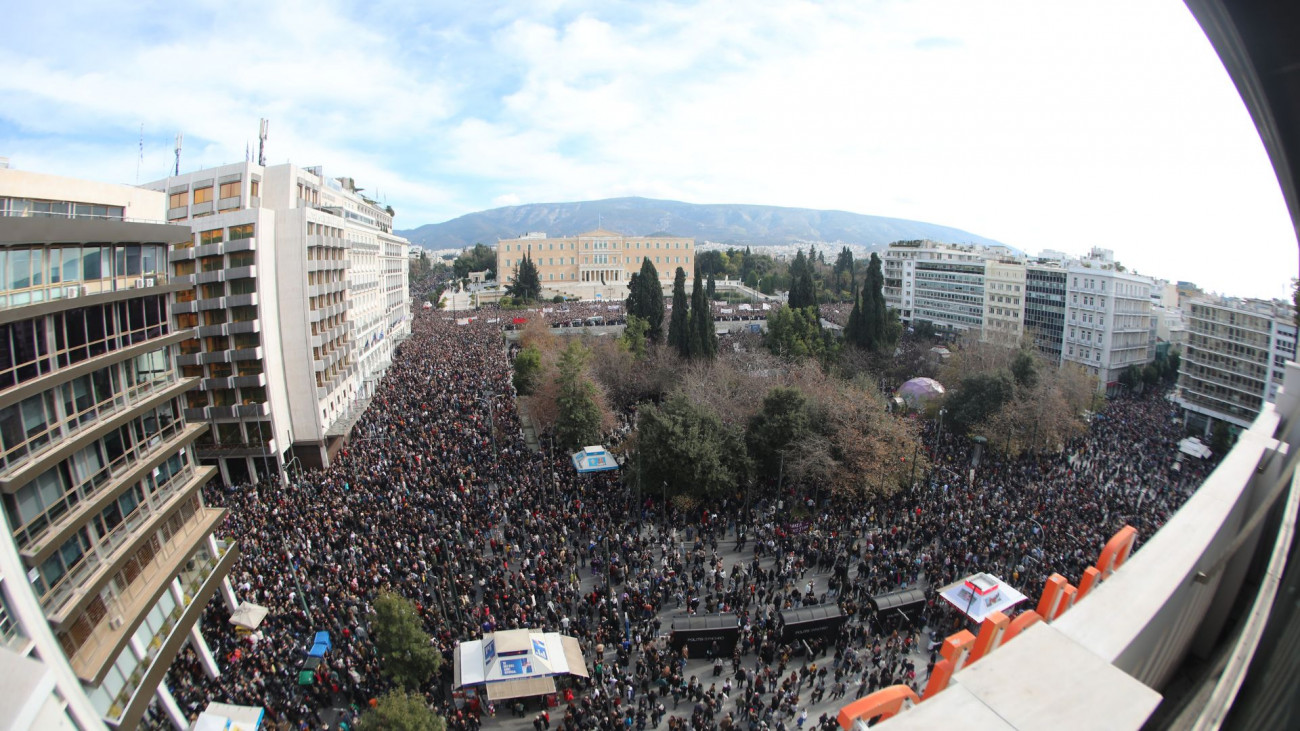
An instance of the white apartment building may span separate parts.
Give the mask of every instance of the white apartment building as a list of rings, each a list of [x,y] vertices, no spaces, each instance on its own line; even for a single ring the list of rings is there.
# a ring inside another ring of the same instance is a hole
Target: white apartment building
[[[1098,377],[1100,389],[1111,390],[1116,387],[1120,373],[1131,365],[1142,365],[1150,361],[1151,305],[1152,278],[1124,271],[1114,260],[1113,251],[1094,247],[1088,256],[1070,262],[1067,268],[1067,293],[1063,361],[1076,363]]]
[[[279,475],[292,466],[314,467],[327,464],[367,405],[377,383],[390,364],[394,347],[409,335],[408,242],[392,233],[392,213],[362,196],[350,178],[328,178],[321,169],[285,164],[265,167],[244,162],[169,177],[144,186],[168,195],[167,220],[192,228],[191,246],[171,252],[175,274],[192,284],[193,289],[182,294],[175,313],[178,323],[199,328],[198,337],[183,345],[180,366],[185,374],[202,378],[202,388],[189,398],[187,417],[212,424],[210,435],[199,445],[202,462],[219,466],[227,484]]]
[[[156,192],[0,168],[0,530],[0,726],[6,729],[136,729],[146,717],[184,729],[189,724],[163,681],[171,662],[187,643],[212,677],[219,671],[202,633],[200,619],[209,600],[219,591],[233,610],[234,594],[225,578],[240,551],[213,533],[227,511],[206,506],[201,489],[217,471],[199,464],[193,445],[209,427],[185,420],[184,400],[199,383],[176,372],[177,351],[195,332],[176,325],[169,315],[177,292],[190,290],[169,272],[168,250],[191,241],[188,227],[163,225],[165,197]]]
[[[1189,425],[1209,431],[1215,419],[1241,428],[1247,428],[1258,414],[1264,402],[1275,403],[1287,362],[1296,359],[1296,327],[1294,309],[1286,302],[1204,296],[1191,300],[1187,306],[1188,334],[1180,368],[1178,402],[1186,411]]]
[[[1009,258],[989,259],[985,265],[985,296],[981,339],[1014,346],[1018,345],[1024,332],[1026,304],[1026,266],[1024,262]]]
[[[900,318],[906,326],[922,320],[932,322],[937,329],[953,332],[981,331],[985,306],[985,269],[987,257],[996,255],[993,248],[970,245],[948,244],[921,240],[891,243],[885,253],[882,265],[884,284],[882,289],[887,305],[899,311]]]

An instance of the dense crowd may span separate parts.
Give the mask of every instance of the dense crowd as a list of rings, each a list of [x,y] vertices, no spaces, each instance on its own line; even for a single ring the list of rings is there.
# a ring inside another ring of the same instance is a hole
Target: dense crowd
[[[993,572],[1034,596],[1052,571],[1076,580],[1107,538],[1127,521],[1148,537],[1176,510],[1205,475],[1199,463],[1172,470],[1180,434],[1172,405],[1155,394],[1116,400],[1063,452],[1007,460],[985,453],[971,476],[969,442],[924,426],[934,468],[913,490],[866,502],[832,499],[817,491],[774,493],[750,506],[737,497],[684,514],[666,510],[651,496],[635,507],[615,475],[576,475],[564,455],[528,450],[516,411],[500,317],[456,324],[461,313],[421,312],[350,442],[328,469],[291,475],[291,482],[209,488],[209,502],[230,508],[220,533],[239,542],[242,554],[230,577],[238,597],[271,609],[258,634],[235,635],[223,602],[212,601],[202,627],[222,672],[208,680],[190,647],[176,660],[167,681],[183,712],[192,717],[213,701],[264,706],[271,728],[320,728],[348,722],[387,690],[366,621],[376,595],[390,590],[411,598],[448,662],[455,644],[492,630],[531,627],[578,637],[592,672],[534,724],[541,728],[614,728],[786,729],[835,724],[829,715],[809,722],[808,708],[901,682],[921,690],[935,657],[927,628],[946,634],[959,618],[934,597],[938,588],[976,570]],[[710,652],[711,676],[691,671],[700,662],[664,642],[666,616],[733,612],[742,630],[734,653]],[[835,602],[852,617],[834,645],[786,646],[775,629],[780,609]],[[930,603],[902,625],[871,614],[869,596],[910,587],[923,588]],[[454,729],[477,729],[481,718],[448,693],[448,668],[421,690]],[[334,643],[310,685],[298,685],[298,671],[315,631],[330,631]],[[497,714],[532,712],[512,703]],[[335,720],[328,707],[350,708]]]

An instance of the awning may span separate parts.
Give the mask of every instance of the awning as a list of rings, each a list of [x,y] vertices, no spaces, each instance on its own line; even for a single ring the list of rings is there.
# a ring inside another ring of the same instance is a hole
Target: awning
[[[568,670],[570,674],[588,678],[589,674],[585,662],[578,640],[576,638],[568,636],[562,636],[560,637],[564,655],[568,665]]]
[[[265,607],[244,601],[236,609],[229,620],[231,624],[251,630],[256,629],[270,611]]]
[[[547,694],[556,693],[556,686],[553,677],[533,677],[524,679],[487,683],[485,687],[489,700],[496,701]]]
[[[262,707],[241,706],[214,702],[210,704],[190,726],[191,731],[255,731],[260,727],[264,712]]]

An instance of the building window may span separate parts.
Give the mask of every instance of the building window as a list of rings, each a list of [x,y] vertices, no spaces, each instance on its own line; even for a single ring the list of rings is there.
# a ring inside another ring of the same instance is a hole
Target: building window
[[[222,229],[214,229],[212,230],[203,231],[198,234],[198,243],[201,245],[219,243],[224,240],[224,233]]]
[[[220,185],[219,192],[219,198],[224,199],[238,197],[240,194],[241,181],[232,181],[234,182],[223,183]]]
[[[212,200],[212,195],[213,191],[211,186],[206,187],[193,190],[193,204],[199,204],[209,202]]]
[[[169,195],[169,208],[182,208],[187,206],[188,192],[180,192]]]
[[[243,224],[245,225],[231,226],[229,229],[229,240],[232,241],[248,239],[254,236],[254,224]]]
[[[260,181],[254,180],[250,182],[250,195],[253,197],[258,197],[260,189]]]

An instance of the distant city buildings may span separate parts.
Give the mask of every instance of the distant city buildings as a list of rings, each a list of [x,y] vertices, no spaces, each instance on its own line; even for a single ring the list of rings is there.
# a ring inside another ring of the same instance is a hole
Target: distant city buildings
[[[621,299],[627,296],[627,283],[633,274],[640,271],[643,260],[648,258],[655,265],[662,285],[670,287],[677,267],[685,270],[689,281],[694,272],[695,242],[692,238],[669,236],[628,236],[605,230],[595,230],[572,237],[549,237],[544,233],[529,233],[518,238],[500,239],[497,244],[497,279],[504,286],[513,280],[523,257],[529,256],[537,268],[543,290],[588,299],[595,299],[597,294],[606,299]]]
[[[162,680],[175,655],[188,643],[209,675],[219,672],[198,623],[208,600],[220,590],[233,609],[233,593],[225,579],[239,550],[213,533],[227,511],[206,506],[201,491],[217,470],[199,463],[194,445],[208,430],[207,424],[186,419],[186,401],[201,383],[176,371],[177,354],[196,332],[172,321],[173,296],[191,287],[170,273],[169,252],[192,241],[189,227],[165,225],[165,196],[160,192],[11,170],[0,164],[0,492],[4,497],[0,520],[0,699],[6,729],[135,728],[148,711],[182,726],[187,722]]]
[[[175,315],[179,327],[197,328],[197,336],[181,344],[180,365],[183,375],[202,379],[202,387],[188,395],[186,417],[212,426],[199,445],[201,461],[219,466],[226,484],[277,476],[290,467],[318,467],[328,463],[368,403],[391,360],[394,346],[409,335],[408,241],[392,233],[392,213],[362,196],[350,178],[328,178],[319,167],[304,168],[289,164],[265,167],[245,162],[192,172],[148,183],[144,186],[167,195],[166,219],[189,226],[193,236],[169,254],[176,278],[189,286],[178,294]]]
[[[1073,362],[1098,377],[1101,389],[1114,388],[1123,369],[1151,361],[1151,303],[1153,279],[1123,271],[1109,250],[1096,248],[1083,258],[1071,258],[1053,251],[1029,260],[1007,248],[911,241],[890,244],[884,258],[884,294],[888,305],[897,309],[904,324],[928,321],[942,332],[974,332],[984,340],[1019,343],[1024,337],[1049,363]]]
[[[1295,360],[1297,331],[1293,306],[1285,302],[1216,297],[1201,295],[1190,300],[1185,307],[1187,315],[1187,342],[1182,354],[1177,401],[1186,411],[1189,426],[1208,433],[1216,420],[1246,429],[1259,413],[1264,402],[1273,403],[1283,379],[1286,361]]]

